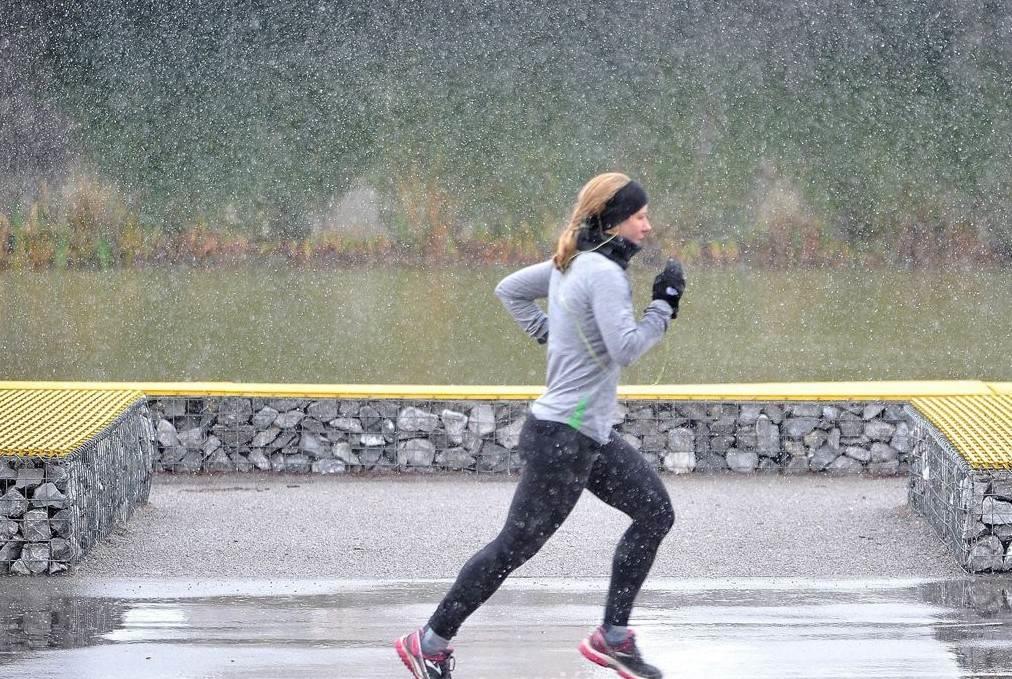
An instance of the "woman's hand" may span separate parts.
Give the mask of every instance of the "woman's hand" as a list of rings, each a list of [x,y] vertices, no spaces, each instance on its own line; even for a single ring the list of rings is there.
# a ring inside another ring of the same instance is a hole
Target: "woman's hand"
[[[686,287],[686,281],[681,263],[676,259],[670,258],[663,271],[656,275],[653,286],[653,299],[666,301],[672,308],[671,319],[677,318],[680,299]]]

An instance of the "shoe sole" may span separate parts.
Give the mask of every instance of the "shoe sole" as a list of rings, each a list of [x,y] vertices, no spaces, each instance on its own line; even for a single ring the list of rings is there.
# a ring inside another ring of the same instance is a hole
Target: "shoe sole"
[[[419,674],[417,667],[412,655],[410,654],[405,646],[403,638],[399,638],[394,643],[395,649],[403,663],[416,679],[428,679],[425,673]]]
[[[584,657],[598,665],[613,670],[619,674],[622,679],[644,679],[638,675],[631,673],[620,663],[609,656],[597,652],[585,639],[580,645],[579,650]]]

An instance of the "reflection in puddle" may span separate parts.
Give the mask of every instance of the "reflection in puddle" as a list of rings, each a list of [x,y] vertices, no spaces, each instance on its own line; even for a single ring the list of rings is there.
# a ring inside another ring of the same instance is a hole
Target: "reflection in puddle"
[[[401,676],[402,671],[387,642],[411,624],[424,620],[447,585],[441,582],[287,582],[191,583],[147,581],[129,584],[12,579],[0,581],[0,666],[11,676],[53,677],[255,677],[328,675],[359,678]],[[777,580],[651,582],[642,594],[635,621],[651,657],[679,677],[967,677],[1012,675],[1012,582],[997,577],[936,581],[812,582]],[[604,581],[514,580],[468,623],[458,640],[459,672],[467,677],[600,677],[572,651],[585,630],[596,623]],[[510,652],[519,642],[526,650],[521,658]]]
[[[66,596],[44,597],[32,596],[18,597],[16,592],[0,590],[0,651],[7,652],[29,649],[82,647],[96,643],[101,635],[117,627],[129,604],[113,600],[71,597]]]

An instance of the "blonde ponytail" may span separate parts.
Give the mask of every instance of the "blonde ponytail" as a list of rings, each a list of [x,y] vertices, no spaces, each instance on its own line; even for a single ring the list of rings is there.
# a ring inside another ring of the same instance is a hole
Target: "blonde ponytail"
[[[568,222],[558,239],[553,261],[556,268],[564,273],[577,253],[578,234],[587,218],[602,211],[610,199],[623,187],[630,182],[630,178],[622,173],[613,172],[598,175],[587,182],[580,191]]]

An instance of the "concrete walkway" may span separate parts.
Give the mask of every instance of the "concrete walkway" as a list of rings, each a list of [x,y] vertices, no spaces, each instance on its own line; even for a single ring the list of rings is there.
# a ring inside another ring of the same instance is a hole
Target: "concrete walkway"
[[[136,514],[127,527],[97,547],[69,577],[377,578],[382,579],[453,578],[467,557],[496,535],[506,515],[515,481],[501,477],[445,476],[324,477],[257,475],[195,476],[158,475],[148,504]],[[957,576],[963,574],[928,526],[907,509],[905,478],[884,479],[805,476],[692,476],[664,477],[676,510],[676,524],[658,555],[651,577],[808,577],[812,578]],[[629,520],[588,493],[542,552],[515,573],[515,577],[603,577],[609,573],[613,548]]]
[[[498,531],[512,494],[514,480],[452,476],[354,478],[233,475],[213,477],[158,476],[148,505],[65,578],[0,578],[0,666],[6,675],[50,679],[158,679],[171,677],[406,679],[408,675],[391,648],[391,639],[426,620],[464,560]],[[1004,578],[965,578],[927,526],[907,510],[904,479],[741,476],[666,477],[678,518],[633,613],[644,652],[672,678],[719,679],[847,678],[886,679],[1012,676],[1012,594]],[[545,550],[517,572],[466,624],[456,639],[457,679],[601,679],[617,676],[588,662],[575,650],[580,639],[599,622],[613,547],[628,519],[587,495]]]

